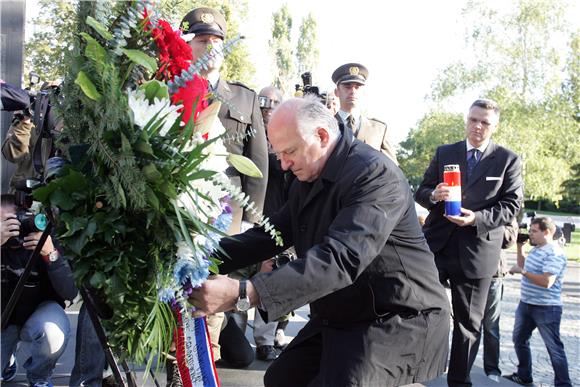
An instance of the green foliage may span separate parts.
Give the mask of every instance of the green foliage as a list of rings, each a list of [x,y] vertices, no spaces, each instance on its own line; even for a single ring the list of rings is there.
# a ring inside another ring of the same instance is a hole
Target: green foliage
[[[272,18],[272,37],[269,43],[270,49],[275,61],[277,71],[275,75],[273,85],[282,91],[283,94],[288,94],[293,88],[295,74],[294,70],[293,53],[291,40],[292,18],[287,4],[284,4],[278,11],[273,13]]]
[[[38,0],[38,7],[43,11],[27,25],[27,29],[31,29],[35,32],[25,46],[24,56],[25,60],[25,74],[35,71],[45,82],[64,78],[67,74],[66,59],[72,53],[73,47],[72,43],[75,30],[75,11],[78,0],[66,1]]]
[[[297,65],[299,74],[300,74],[306,71],[312,71],[317,67],[319,59],[319,51],[317,45],[317,24],[313,14],[309,13],[307,17],[303,19],[300,26],[299,35],[296,51],[296,55],[298,66]]]
[[[495,99],[502,109],[499,129],[493,136],[494,140],[520,154],[523,160],[525,192],[526,198],[556,201],[564,199],[563,195],[566,191],[562,185],[571,178],[572,166],[580,163],[580,99],[580,40],[578,31],[571,33],[567,20],[566,1],[519,0],[500,8],[494,3],[474,0],[468,2],[463,12],[466,33],[465,38],[470,51],[465,59],[451,64],[442,71],[433,83],[430,98],[441,109],[467,93],[476,93],[480,96]],[[411,133],[407,142],[403,143],[403,153],[413,148],[415,134]]]
[[[423,178],[424,173],[437,147],[443,144],[456,142],[460,140],[464,137],[464,121],[461,114],[456,114],[436,112],[431,112],[423,117],[418,123],[417,127],[411,130],[406,140],[400,144],[401,147],[397,155],[401,167],[410,182],[411,186],[416,187],[419,185]]]
[[[162,18],[169,21],[177,28],[181,20],[187,13],[196,8],[201,7],[210,7],[219,10],[225,17],[227,24],[227,35],[226,39],[230,39],[239,34],[241,24],[247,22],[248,2],[244,0],[233,2],[226,0],[210,0],[206,1],[196,0],[183,0],[179,1],[169,0],[161,0],[156,8]],[[247,45],[243,42],[234,47],[233,51],[226,56],[224,63],[220,72],[222,77],[227,80],[238,81],[246,84],[252,86],[252,80],[255,73],[255,68],[250,57]]]
[[[35,32],[25,46],[25,74],[34,71],[40,75],[43,80],[52,80],[61,79],[68,75],[67,64],[67,58],[73,53],[75,38],[78,0],[38,0],[38,5],[43,11],[26,26]],[[228,36],[232,37],[238,34],[240,24],[246,20],[248,5],[247,0],[242,0],[235,3],[225,0],[214,0],[210,1],[190,0],[175,1],[171,0],[161,0],[157,8],[160,16],[177,26],[185,14],[197,7],[204,6],[214,7],[224,13],[228,24]],[[247,46],[239,43],[226,58],[221,73],[224,78],[250,84],[255,72],[255,68],[250,59]],[[100,22],[108,20],[124,2],[116,2],[108,0],[85,2],[92,4],[85,6],[96,13]]]

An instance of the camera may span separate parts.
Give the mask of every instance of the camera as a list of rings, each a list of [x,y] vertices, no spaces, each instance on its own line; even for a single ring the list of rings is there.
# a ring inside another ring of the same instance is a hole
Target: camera
[[[326,105],[327,98],[326,93],[320,93],[319,87],[312,85],[312,74],[309,72],[305,72],[301,75],[302,81],[302,87],[300,84],[296,84],[295,87],[296,92],[295,93],[296,96],[305,95],[309,94],[317,96],[320,100],[322,104]]]
[[[20,228],[19,235],[11,238],[7,241],[7,246],[12,247],[21,247],[24,241],[24,237],[31,233],[45,231],[48,221],[47,217],[43,214],[35,214],[30,211],[32,204],[32,190],[41,185],[40,181],[28,179],[17,182],[15,186],[16,190],[14,204],[16,207],[15,217],[20,223]]]
[[[274,262],[273,265],[273,270],[275,270],[292,261],[296,259],[295,255],[289,252],[284,252],[272,258]]]

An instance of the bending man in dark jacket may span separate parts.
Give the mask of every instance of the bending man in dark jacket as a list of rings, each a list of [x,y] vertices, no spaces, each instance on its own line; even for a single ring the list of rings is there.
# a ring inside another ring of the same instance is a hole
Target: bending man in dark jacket
[[[273,114],[268,125],[269,139],[285,170],[291,169],[297,178],[291,188],[288,202],[271,220],[284,239],[284,246],[277,246],[263,228],[254,228],[242,234],[222,240],[221,246],[228,255],[220,269],[224,273],[273,256],[294,245],[299,258],[272,272],[258,274],[249,281],[239,281],[219,275],[194,291],[190,300],[198,309],[198,314],[234,309],[242,310],[251,305],[259,305],[269,320],[274,320],[291,310],[310,302],[311,319],[268,370],[265,376],[265,386],[302,386],[311,384],[329,386],[372,385],[393,386],[429,380],[443,373],[447,358],[449,319],[449,305],[443,288],[439,283],[432,255],[420,230],[406,178],[390,159],[360,141],[341,135],[336,121],[328,109],[312,98],[286,100]]]

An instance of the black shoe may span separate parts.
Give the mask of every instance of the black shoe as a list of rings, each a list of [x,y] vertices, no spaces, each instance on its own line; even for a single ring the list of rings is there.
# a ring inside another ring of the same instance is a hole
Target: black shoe
[[[526,381],[521,378],[517,373],[514,373],[510,375],[504,375],[503,377],[517,384],[524,386],[534,386],[533,380]]]
[[[264,346],[258,346],[256,350],[256,358],[263,361],[272,361],[276,359],[277,358],[277,354],[273,346],[266,345]]]
[[[118,384],[114,376],[115,375],[108,375],[107,377],[103,378],[102,383],[102,387],[120,387],[122,386]]]

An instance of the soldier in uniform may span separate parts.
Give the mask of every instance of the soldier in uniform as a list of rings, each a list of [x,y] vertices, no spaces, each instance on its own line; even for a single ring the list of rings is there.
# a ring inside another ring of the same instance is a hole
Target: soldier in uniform
[[[360,98],[369,74],[368,69],[363,65],[356,63],[347,63],[337,68],[332,75],[332,80],[336,85],[335,93],[338,97],[340,101],[340,109],[336,114],[337,121],[350,129],[356,138],[381,151],[396,163],[396,153],[388,138],[387,127],[385,123],[379,120],[362,116],[360,108]]]
[[[210,90],[229,103],[222,103],[218,116],[226,131],[224,143],[229,153],[243,155],[251,159],[262,173],[264,178],[253,178],[240,174],[232,166],[226,170],[232,184],[240,188],[250,198],[258,212],[262,212],[268,179],[268,156],[266,135],[257,94],[246,86],[238,82],[230,82],[220,78],[220,70],[224,60],[223,53],[212,57],[206,64],[207,69],[200,74],[209,81]],[[199,59],[213,47],[221,48],[227,33],[225,17],[218,11],[212,8],[202,7],[193,10],[185,15],[181,23],[184,38],[192,48],[194,60]],[[223,323],[223,313],[208,317],[208,324],[214,357],[216,361],[223,357],[232,366],[245,367],[253,361],[254,356],[250,346],[243,336],[233,320]],[[236,234],[249,228],[259,221],[257,217],[234,202],[232,203],[233,221],[227,234]],[[220,341],[220,331],[224,325],[222,337]],[[231,338],[235,344],[225,344],[225,341],[232,343]]]

